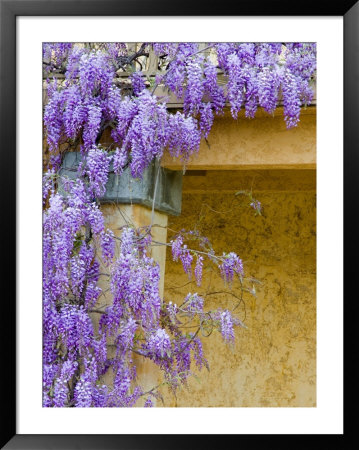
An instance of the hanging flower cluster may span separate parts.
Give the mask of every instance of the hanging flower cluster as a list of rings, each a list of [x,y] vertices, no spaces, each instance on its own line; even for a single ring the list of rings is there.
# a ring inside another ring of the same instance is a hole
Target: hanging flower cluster
[[[147,393],[138,385],[134,360],[135,353],[149,359],[163,371],[165,381],[173,391],[187,382],[194,362],[198,369],[209,366],[204,356],[200,337],[217,329],[226,342],[234,343],[234,326],[244,326],[231,309],[208,310],[205,297],[196,293],[187,295],[180,306],[160,297],[160,268],[150,255],[151,230],[135,229],[129,224],[123,228],[120,238],[107,228],[98,201],[105,192],[110,170],[120,176],[128,166],[133,177],[140,177],[154,159],[160,160],[165,149],[186,163],[189,157],[198,151],[202,137],[208,137],[215,117],[228,105],[234,118],[244,108],[246,117],[254,117],[259,105],[271,114],[282,101],[287,128],[297,126],[301,107],[310,104],[314,95],[310,83],[315,77],[316,49],[314,44],[229,44],[223,43],[204,46],[194,43],[145,43],[135,50],[122,43],[87,45],[52,43],[43,45],[44,72],[46,76],[48,99],[44,112],[44,121],[49,153],[49,164],[43,180],[43,405],[49,407],[127,407],[135,405],[142,396],[146,408],[160,395],[157,387]],[[186,274],[201,287],[205,264],[214,265],[229,286],[244,280],[243,261],[233,252],[216,255],[208,240],[195,232],[182,231],[170,241],[173,259],[181,263]],[[63,142],[83,154],[75,179],[63,177],[60,171]],[[159,83],[183,100],[183,110],[172,113],[167,109],[167,99],[155,95]],[[160,62],[153,80],[147,80],[142,72],[143,59],[153,50]],[[97,309],[102,291],[98,283],[101,276],[108,277],[112,303],[104,309]],[[99,143],[107,129],[111,137],[112,144]],[[195,331],[188,333],[182,324],[189,319]],[[261,203],[251,198],[251,206],[260,214]],[[104,383],[104,375],[112,373],[111,385]],[[99,327],[95,326],[92,314],[100,314]],[[121,72],[133,72],[124,82]]]

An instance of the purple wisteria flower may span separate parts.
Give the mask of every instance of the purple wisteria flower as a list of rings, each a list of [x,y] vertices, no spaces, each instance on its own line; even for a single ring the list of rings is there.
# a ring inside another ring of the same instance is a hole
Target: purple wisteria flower
[[[231,284],[236,273],[240,278],[244,274],[242,261],[235,252],[231,252],[227,254],[223,253],[222,262],[219,266],[221,273],[223,279],[226,283]]]
[[[203,77],[202,62],[200,59],[193,59],[189,61],[186,67],[187,77],[187,85],[185,93],[184,102],[184,110],[187,115],[196,115],[198,112],[201,104],[204,91]]]
[[[283,80],[282,85],[282,90],[284,110],[285,120],[288,128],[296,127],[299,121],[301,101],[300,100],[300,93],[297,81],[295,76],[288,70],[286,70]]]
[[[259,105],[265,109],[268,113],[272,114],[277,107],[279,92],[280,78],[277,72],[273,70],[266,66],[262,70],[257,76],[258,84],[258,93]]]
[[[195,314],[203,314],[204,299],[196,293],[193,294],[189,293],[186,297],[184,303],[183,307],[182,305],[182,310],[189,314],[193,316]]]
[[[176,239],[171,241],[172,251],[172,256],[174,261],[178,261],[179,258],[182,263],[184,270],[187,274],[190,279],[192,276],[192,266],[193,256],[189,250],[186,244],[183,244],[183,240],[182,236],[178,236]]]
[[[159,390],[145,392],[138,383],[134,353],[150,359],[163,371],[165,381],[174,392],[191,374],[191,365],[194,361],[198,369],[209,366],[203,354],[202,338],[208,329],[217,328],[227,343],[234,343],[234,326],[243,324],[229,308],[205,311],[204,298],[198,294],[188,294],[180,307],[160,297],[160,267],[151,256],[152,226],[137,229],[129,224],[121,228],[121,235],[105,228],[104,212],[99,200],[105,193],[110,169],[119,178],[128,166],[132,177],[141,178],[146,168],[155,161],[160,162],[165,151],[185,164],[198,152],[202,138],[208,139],[216,116],[223,113],[227,102],[234,118],[243,107],[247,118],[254,118],[259,106],[272,115],[282,99],[287,129],[298,125],[301,106],[311,104],[314,93],[312,84],[316,76],[316,43],[213,43],[205,47],[196,43],[146,43],[136,47],[122,43],[75,44],[70,43],[46,43],[43,47],[43,70],[47,77],[47,99],[43,118],[47,142],[46,155],[47,166],[43,178],[43,407],[132,407],[144,395],[146,408],[154,405],[152,400],[161,398]],[[182,231],[170,242],[173,260],[180,261],[186,274],[191,278],[193,265],[196,285],[201,286],[204,259],[218,267],[225,282],[231,285],[236,275],[244,282],[243,262],[234,251],[217,256],[208,240],[197,233]],[[81,151],[82,161],[73,177],[64,177],[60,171],[65,151]],[[146,78],[144,59],[154,52],[157,59],[155,72]],[[167,102],[175,97],[183,106],[183,111],[170,108]],[[250,196],[250,206],[260,215],[261,203]],[[199,246],[200,251],[188,247],[185,238]],[[102,291],[99,280],[108,280],[109,288]],[[107,385],[103,383],[109,376],[112,381]],[[192,333],[183,327],[193,326]],[[125,73],[134,72],[126,80]]]
[[[138,96],[146,87],[146,85],[143,76],[141,72],[134,72],[130,77],[132,83],[132,87],[134,92],[134,95]]]
[[[234,326],[233,319],[231,314],[228,310],[224,310],[224,311],[220,313],[220,329],[222,336],[224,340],[233,343],[234,341],[234,333],[233,324]]]
[[[170,301],[166,306],[167,312],[170,319],[173,324],[177,323],[176,322],[176,317],[179,310],[178,306]]]
[[[113,168],[115,173],[121,175],[123,172],[125,166],[126,166],[128,159],[128,153],[123,147],[119,148],[117,147],[113,156]]]
[[[197,259],[195,268],[194,273],[195,271],[195,276],[197,285],[200,286],[202,281],[203,262],[204,258],[200,255],[197,254]]]
[[[147,341],[146,346],[147,353],[156,363],[161,364],[163,359],[167,357],[168,359],[171,355],[171,342],[169,337],[167,333],[164,329],[159,328],[152,334]]]
[[[171,240],[172,254],[172,256],[174,261],[178,261],[179,258],[182,253],[183,242],[183,238],[182,236],[178,236],[175,240]]]
[[[261,214],[262,206],[261,207],[261,202],[257,200],[252,200],[250,204],[251,207],[259,214]]]
[[[152,399],[149,397],[148,397],[145,402],[144,405],[144,407],[152,407],[154,406],[153,403]]]
[[[99,197],[104,195],[109,172],[109,168],[111,159],[104,151],[99,148],[94,147],[89,150],[87,155],[86,162],[87,167],[86,172],[89,178],[89,183],[94,195]]]
[[[210,103],[203,103],[200,109],[200,114],[201,112],[199,126],[202,133],[205,138],[207,138],[212,127],[214,119],[214,115],[212,109],[212,107]]]
[[[106,231],[102,233],[101,238],[101,245],[103,258],[106,265],[108,265],[113,259],[115,255],[115,239],[113,231],[111,229],[107,229]]]
[[[243,92],[245,80],[242,69],[241,65],[241,61],[237,54],[233,53],[227,57],[227,62],[226,66],[228,70],[228,83],[227,87],[228,91],[227,94],[227,98],[230,104],[231,108],[231,113],[233,118],[237,118],[238,112],[239,112],[244,101],[244,94]]]

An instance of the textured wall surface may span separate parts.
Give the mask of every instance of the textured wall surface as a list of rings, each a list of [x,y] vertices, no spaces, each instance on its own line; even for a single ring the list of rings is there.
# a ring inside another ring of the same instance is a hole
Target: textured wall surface
[[[263,215],[255,217],[253,209],[248,207],[248,198],[213,190],[207,194],[193,192],[183,194],[183,208],[181,216],[169,218],[168,239],[175,230],[197,228],[206,236],[210,238],[217,253],[235,251],[244,261],[246,274],[260,280],[262,284],[257,289],[257,299],[245,293],[245,306],[238,307],[238,314],[248,328],[236,328],[236,342],[232,348],[223,342],[221,335],[217,331],[204,340],[204,350],[210,364],[210,373],[205,369],[198,373],[199,381],[191,379],[187,390],[181,390],[175,398],[164,389],[165,406],[206,407],[312,407],[316,405],[316,212],[315,171],[304,171],[305,184],[294,170],[292,181],[289,172],[261,173],[260,191],[253,185],[253,194],[263,204]],[[199,288],[194,283],[189,283],[179,263],[174,263],[168,250],[166,264],[165,299],[179,303],[188,292],[207,293],[205,305],[209,308],[234,306],[237,300],[233,295],[226,293],[213,294],[213,292],[228,291],[217,274],[206,273],[204,285]],[[237,189],[250,189],[248,174],[241,178],[239,171]],[[234,285],[232,292],[238,295],[238,286]],[[269,184],[266,190],[266,178]]]

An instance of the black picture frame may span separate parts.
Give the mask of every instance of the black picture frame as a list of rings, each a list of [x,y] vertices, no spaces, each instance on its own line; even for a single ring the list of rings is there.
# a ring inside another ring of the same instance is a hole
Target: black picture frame
[[[344,312],[345,324],[345,411],[347,412],[354,396],[350,384],[350,374],[355,374],[357,355],[351,346],[357,337],[354,326],[356,302],[354,287],[357,268],[355,260],[357,256],[358,222],[356,215],[358,177],[356,172],[359,168],[359,104],[359,2],[349,0],[333,3],[321,0],[316,2],[305,0],[300,2],[252,0],[233,2],[226,0],[219,2],[194,2],[183,0],[174,6],[173,2],[161,0],[89,0],[85,1],[55,0],[0,0],[0,117],[1,137],[0,164],[1,171],[0,182],[2,195],[1,252],[3,261],[2,278],[2,289],[1,364],[2,390],[1,448],[12,449],[115,449],[152,449],[196,448],[204,444],[210,448],[220,448],[231,445],[253,445],[271,442],[271,448],[290,443],[311,448],[324,438],[328,438],[333,448],[345,448],[354,429],[356,414],[346,414],[343,435],[191,435],[189,440],[186,435],[16,435],[16,428],[16,216],[16,17],[23,16],[224,16],[342,16],[344,21],[344,232],[348,238],[344,242],[344,252],[346,267],[344,274],[344,283],[347,299]]]

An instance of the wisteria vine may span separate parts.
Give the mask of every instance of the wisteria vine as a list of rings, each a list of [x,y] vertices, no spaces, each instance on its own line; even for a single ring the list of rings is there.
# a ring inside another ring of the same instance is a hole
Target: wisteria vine
[[[133,177],[141,177],[145,169],[155,160],[160,160],[165,150],[185,163],[198,151],[201,140],[208,137],[215,118],[228,108],[235,119],[243,108],[246,118],[254,118],[259,106],[270,114],[281,104],[287,128],[298,126],[301,107],[311,104],[316,70],[316,45],[309,43],[214,43],[204,45],[193,43],[144,43],[136,46],[122,43],[89,44],[49,43],[43,45],[43,68],[46,79],[47,99],[44,111],[44,124],[47,142],[46,162],[43,182],[43,405],[47,407],[132,407],[143,397],[145,407],[152,406],[161,393],[158,385],[146,392],[138,383],[134,356],[138,354],[153,361],[163,373],[163,382],[174,391],[186,384],[194,365],[199,369],[209,366],[202,349],[202,337],[217,329],[229,345],[235,341],[234,326],[245,326],[235,314],[236,304],[210,311],[203,297],[196,293],[189,293],[179,305],[159,296],[160,268],[150,255],[152,242],[151,227],[136,229],[128,223],[118,238],[106,226],[98,198],[104,195],[110,170],[120,176],[127,168]],[[182,264],[184,272],[200,287],[205,264],[217,267],[225,284],[231,287],[236,283],[241,291],[246,280],[242,259],[233,252],[217,255],[207,238],[194,231],[181,230],[167,245],[171,247],[173,260]],[[62,158],[68,149],[81,152],[82,160],[75,180],[60,176]],[[102,292],[98,282],[102,275],[108,278],[112,301],[105,309],[98,310],[97,305]],[[158,93],[166,90],[183,102],[183,108],[175,112],[167,107],[168,97]],[[250,195],[250,206],[260,215],[262,205]],[[145,70],[150,56],[157,60],[152,74]],[[105,145],[100,138],[110,132],[111,143]],[[96,311],[101,317],[96,328],[93,315]],[[103,382],[109,371],[113,376],[110,384]],[[190,323],[192,332],[182,325]]]

